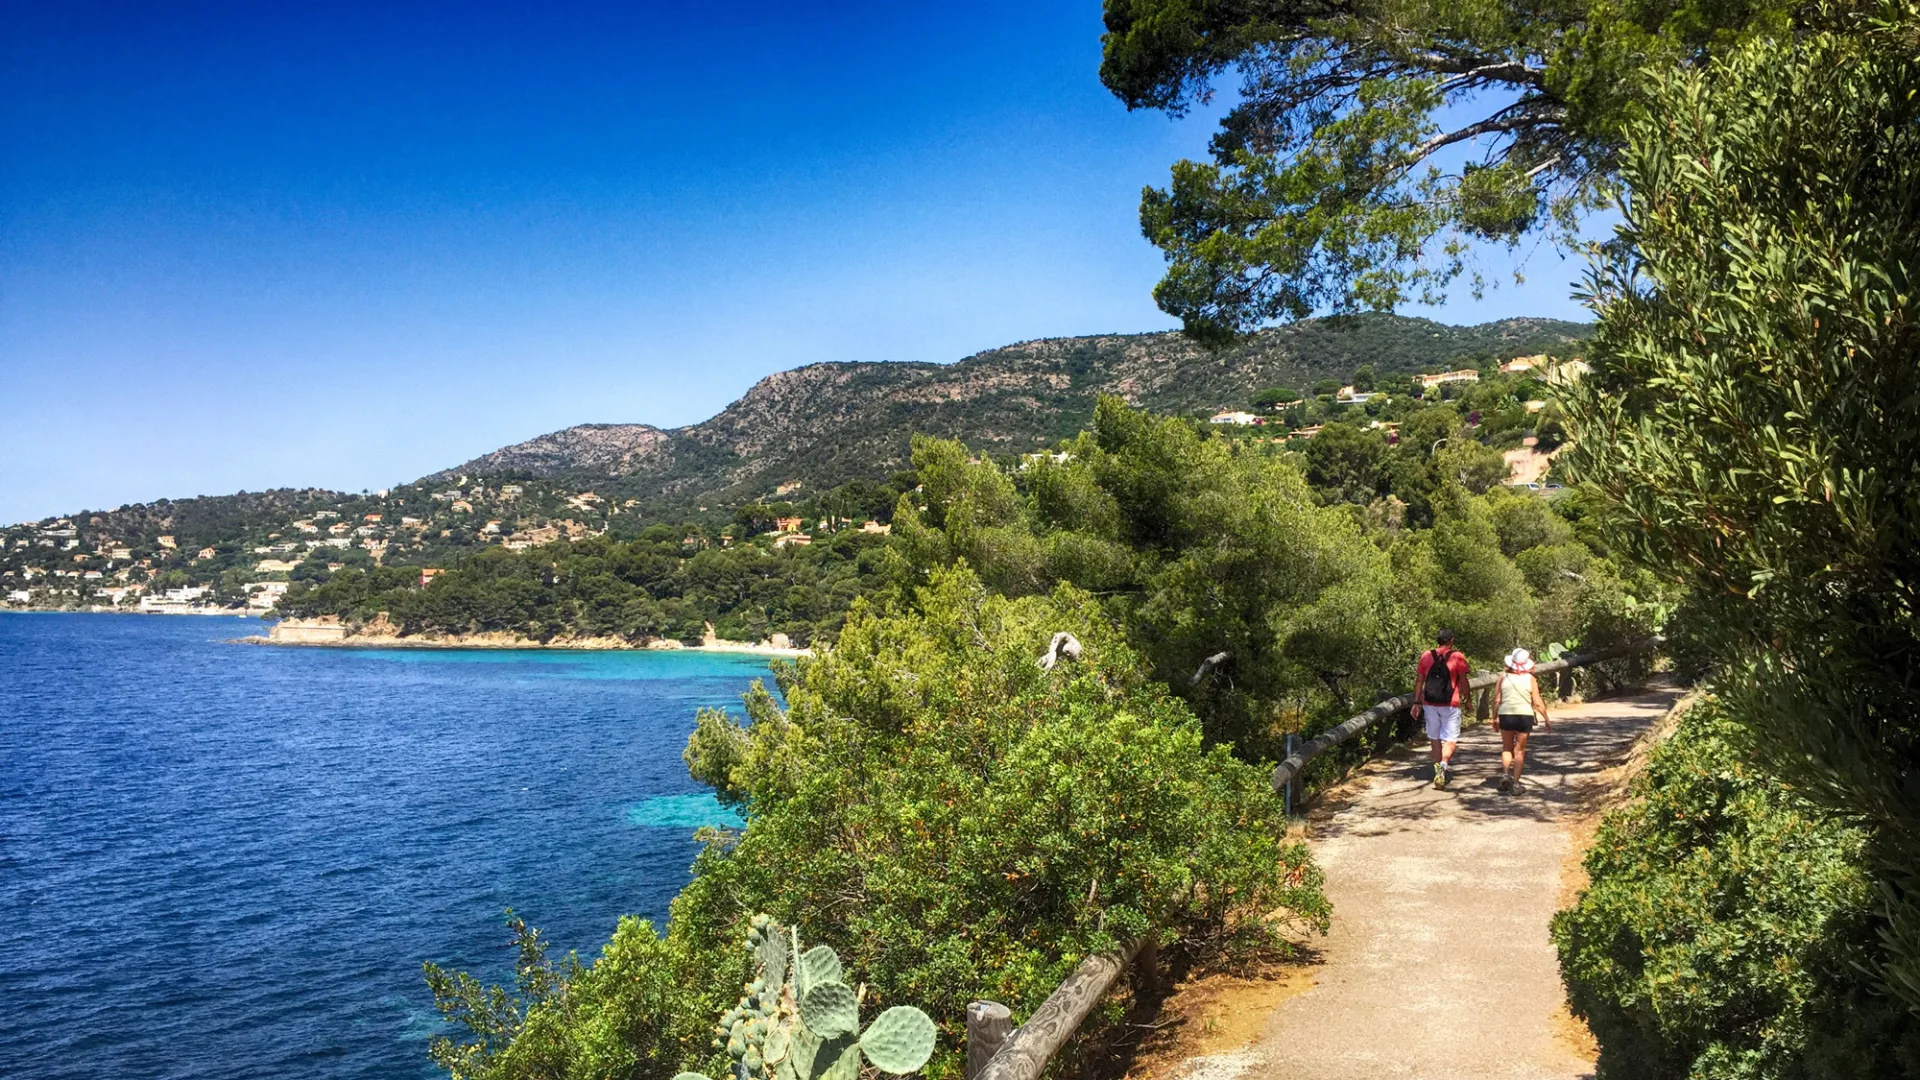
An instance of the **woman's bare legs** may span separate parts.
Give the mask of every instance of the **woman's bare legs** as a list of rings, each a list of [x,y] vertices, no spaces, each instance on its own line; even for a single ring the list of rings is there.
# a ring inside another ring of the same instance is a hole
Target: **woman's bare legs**
[[[1503,766],[1510,758],[1511,764],[1509,774],[1516,785],[1520,781],[1523,768],[1526,748],[1530,733],[1503,731]]]

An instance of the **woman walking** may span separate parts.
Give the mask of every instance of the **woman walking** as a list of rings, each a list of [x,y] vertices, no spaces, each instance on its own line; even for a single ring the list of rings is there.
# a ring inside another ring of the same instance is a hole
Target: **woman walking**
[[[1503,793],[1511,793],[1519,787],[1527,743],[1537,717],[1549,732],[1552,727],[1536,680],[1532,673],[1535,664],[1525,648],[1515,648],[1505,659],[1505,670],[1497,685],[1498,723],[1502,740],[1503,775],[1498,788]]]

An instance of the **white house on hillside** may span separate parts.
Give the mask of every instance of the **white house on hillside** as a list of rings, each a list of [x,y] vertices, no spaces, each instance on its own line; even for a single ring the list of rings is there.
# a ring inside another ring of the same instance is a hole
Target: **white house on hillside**
[[[1423,388],[1432,388],[1446,383],[1465,382],[1476,382],[1481,377],[1476,369],[1459,369],[1452,371],[1430,375],[1417,376]]]

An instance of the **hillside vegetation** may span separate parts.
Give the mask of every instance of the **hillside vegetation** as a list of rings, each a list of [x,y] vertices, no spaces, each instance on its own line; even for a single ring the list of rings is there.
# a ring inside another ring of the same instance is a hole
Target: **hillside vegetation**
[[[1552,408],[1529,413],[1520,403],[1549,389],[1531,377],[1492,377],[1447,392],[1347,404],[1317,398],[1286,411],[1312,410],[1326,424],[1316,437],[1290,439],[1281,416],[1271,426],[1226,427],[1175,417],[1152,421],[1117,398],[1102,398],[1089,432],[1035,454],[992,458],[960,442],[916,435],[912,461],[886,485],[860,480],[799,501],[741,505],[726,525],[653,526],[628,539],[593,535],[515,552],[482,546],[427,583],[410,566],[411,552],[389,552],[388,565],[308,575],[303,564],[277,610],[288,617],[336,616],[354,629],[384,619],[383,628],[426,637],[503,632],[538,640],[698,638],[710,622],[723,637],[759,640],[779,632],[800,645],[832,640],[853,598],[920,585],[931,568],[963,559],[997,591],[1019,596],[1068,581],[1106,597],[1189,613],[1187,627],[1137,644],[1167,681],[1223,647],[1235,652],[1218,708],[1255,709],[1274,699],[1308,715],[1352,703],[1399,674],[1393,657],[1415,648],[1426,602],[1441,604],[1471,651],[1489,660],[1515,643],[1572,638],[1622,591],[1573,532],[1581,500],[1561,500],[1562,514],[1537,495],[1497,492],[1507,468],[1501,450],[1557,422]],[[1432,581],[1485,561],[1492,545],[1514,560],[1511,567],[1450,595]],[[1365,633],[1347,608],[1363,599],[1358,581],[1396,582],[1433,558],[1432,569],[1383,595]],[[1232,627],[1199,617],[1223,605],[1237,612]],[[1246,546],[1232,558],[1203,555],[1207,543]],[[1399,542],[1432,534],[1431,557]]]
[[[375,568],[451,569],[490,547],[523,552],[560,540],[683,541],[676,559],[772,530],[775,520],[799,516],[812,533],[820,522],[888,522],[916,433],[961,439],[983,454],[1009,455],[1049,447],[1086,426],[1101,393],[1156,412],[1190,415],[1225,408],[1261,408],[1262,392],[1283,386],[1327,391],[1279,417],[1291,425],[1344,417],[1392,420],[1410,403],[1405,374],[1573,349],[1587,326],[1523,318],[1465,328],[1389,315],[1278,328],[1234,349],[1210,354],[1171,334],[1048,339],[992,350],[951,365],[871,363],[821,364],[769,376],[713,419],[671,432],[638,424],[581,425],[509,447],[417,481],[374,492],[283,491],[156,501],[0,529],[0,583],[35,606],[134,605],[142,595],[186,588],[207,590],[197,602],[262,610],[282,582],[299,589]],[[677,604],[678,590],[648,593],[659,610],[698,611],[704,619],[753,623],[803,637],[832,618],[786,619],[759,584],[751,590],[758,599]],[[1330,388],[1357,376],[1395,387],[1396,407],[1377,398],[1364,410],[1334,404]],[[1486,435],[1532,426],[1517,402],[1545,391],[1533,386],[1520,399],[1506,393]],[[474,620],[548,628],[551,605],[536,603]],[[667,614],[623,624],[685,628],[692,615]],[[383,585],[334,591],[363,599],[409,577],[390,573]],[[342,616],[365,607],[343,601],[332,606]]]

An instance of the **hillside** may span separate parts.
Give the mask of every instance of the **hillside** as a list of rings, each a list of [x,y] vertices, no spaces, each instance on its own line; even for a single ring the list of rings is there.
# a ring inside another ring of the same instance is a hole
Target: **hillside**
[[[635,471],[668,447],[672,437],[661,429],[645,424],[582,424],[498,450],[460,466],[458,470],[447,470],[422,478],[427,482],[451,480],[458,471],[482,475],[556,475],[568,472],[587,472],[614,475]]]
[[[1044,446],[1082,428],[1098,396],[1111,393],[1155,412],[1182,414],[1241,406],[1264,386],[1304,387],[1324,378],[1344,379],[1364,363],[1383,376],[1446,367],[1458,362],[1565,350],[1587,335],[1584,323],[1515,318],[1465,328],[1400,316],[1374,315],[1340,320],[1315,320],[1264,331],[1237,348],[1211,354],[1174,332],[1032,340],[980,353],[953,364],[822,363],[770,375],[712,419],[668,432],[641,425],[583,425],[510,446],[427,478],[430,483],[469,477],[570,477],[592,481],[616,480],[611,489],[647,502],[732,502],[763,496],[790,480],[816,491],[859,478],[878,478],[905,466],[912,433],[959,437],[976,446],[1010,452]]]
[[[601,535],[674,546],[695,535],[715,542],[737,508],[767,502],[855,521],[888,518],[898,491],[883,482],[907,467],[914,433],[958,438],[981,450],[1012,454],[1048,446],[1084,427],[1100,394],[1113,394],[1158,413],[1193,414],[1246,406],[1259,389],[1346,378],[1364,364],[1384,378],[1532,353],[1569,351],[1588,331],[1582,324],[1520,318],[1465,328],[1387,315],[1338,321],[1314,321],[1264,332],[1237,349],[1210,354],[1173,333],[1034,340],[987,351],[953,363],[821,363],[770,375],[713,418],[671,431],[639,423],[582,424],[507,447],[398,488],[358,494],[292,490],[156,501],[0,529],[0,580],[12,605],[75,605],[90,597],[124,605],[141,596],[205,589],[204,601],[266,608],[295,581],[322,582],[341,569],[451,566],[486,549],[522,550]],[[827,505],[816,497],[857,480]]]

